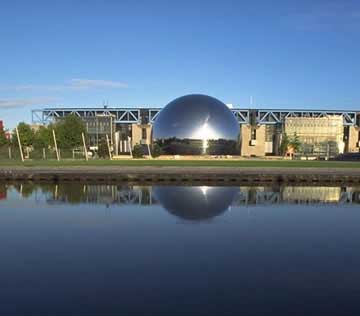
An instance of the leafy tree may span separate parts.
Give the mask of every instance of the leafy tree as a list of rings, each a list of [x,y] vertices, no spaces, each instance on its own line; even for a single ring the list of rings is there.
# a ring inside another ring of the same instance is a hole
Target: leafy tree
[[[135,145],[132,151],[132,154],[134,158],[143,158],[144,155],[143,148],[140,144],[136,144],[138,145]]]
[[[78,183],[70,182],[72,183],[60,184],[58,187],[58,199],[64,201],[65,201],[71,204],[76,204],[80,203],[84,200],[86,195],[86,191],[83,190],[83,186],[76,184]]]
[[[302,146],[301,143],[299,136],[295,133],[293,137],[288,137],[288,136],[285,132],[282,137],[282,139],[280,147],[281,154],[285,155],[290,147],[293,151],[294,152],[298,152],[300,151]]]
[[[285,132],[282,136],[282,139],[280,147],[280,151],[282,155],[285,155],[287,151],[290,141],[290,140],[286,133]]]
[[[52,126],[46,127],[47,126],[42,126],[34,133],[34,137],[33,146],[36,148],[47,148],[53,143],[52,136]]]
[[[70,115],[59,121],[55,124],[55,128],[57,143],[59,147],[64,148],[73,148],[78,147],[82,145],[82,133],[86,133],[85,125],[81,118],[75,115]]]
[[[8,144],[8,139],[6,138],[5,131],[2,129],[0,129],[0,146],[4,146],[4,145]]]
[[[21,122],[17,126],[21,142],[22,146],[30,146],[33,144],[34,138],[34,132],[31,128],[30,125],[23,122]],[[18,140],[17,139],[17,135],[15,130],[14,129],[12,138],[14,144],[17,144]]]
[[[162,154],[162,150],[159,144],[155,143],[154,143],[152,147],[151,152],[152,157],[154,157],[154,158],[158,157]]]
[[[102,139],[99,144],[98,149],[98,156],[101,158],[109,158],[109,152],[106,140],[104,139]]]
[[[295,132],[294,135],[290,140],[289,145],[290,146],[293,148],[294,152],[299,152],[301,149],[301,142],[299,137]]]

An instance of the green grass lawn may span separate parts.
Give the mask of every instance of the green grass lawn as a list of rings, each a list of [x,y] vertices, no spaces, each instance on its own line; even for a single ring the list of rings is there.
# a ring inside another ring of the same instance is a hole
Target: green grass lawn
[[[0,160],[0,167],[5,166],[45,167],[52,167],[54,168],[70,166],[152,166],[176,166],[215,167],[260,167],[305,168],[360,168],[360,162],[348,162],[326,161],[297,161],[279,160],[275,161],[267,160],[153,160],[145,159],[133,160],[126,159],[110,161],[108,160],[90,160],[87,162],[83,160],[63,160],[59,162],[55,160],[47,160],[43,161],[39,160],[33,161],[26,161],[23,163],[20,161]]]

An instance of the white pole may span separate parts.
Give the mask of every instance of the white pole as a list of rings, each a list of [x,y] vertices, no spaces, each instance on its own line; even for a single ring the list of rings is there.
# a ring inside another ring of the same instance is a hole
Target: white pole
[[[107,144],[108,148],[109,156],[110,160],[112,160],[111,148],[110,147],[109,138],[107,134],[106,135]]]
[[[46,151],[44,147],[43,149],[43,158],[45,161],[46,157]]]
[[[21,142],[18,129],[16,126],[16,131],[18,142],[20,153],[22,161],[23,163],[24,161],[24,157],[22,149]]]
[[[51,131],[53,132],[53,136],[55,149],[58,162],[59,160],[60,162],[60,157],[57,145],[56,137],[55,132],[55,130]]]
[[[88,161],[88,157],[87,150],[86,146],[84,133],[82,133],[83,146],[84,146],[85,157],[86,161]]]
[[[129,148],[130,152],[131,158],[133,158],[132,150],[131,139],[128,135],[128,137]]]
[[[149,156],[152,160],[152,156],[149,144],[148,140],[147,142],[147,145]]]
[[[12,157],[12,153],[10,145],[8,148],[9,155],[9,159],[13,158]]]
[[[110,132],[111,140],[111,144],[114,144],[113,133],[113,118],[111,115],[110,120]]]

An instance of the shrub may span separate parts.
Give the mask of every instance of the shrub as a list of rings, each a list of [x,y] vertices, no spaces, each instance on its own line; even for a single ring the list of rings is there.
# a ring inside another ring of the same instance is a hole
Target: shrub
[[[100,143],[99,144],[97,153],[98,153],[99,158],[109,158],[109,152],[106,140],[102,139]]]
[[[280,151],[282,155],[285,155],[287,151],[289,144],[290,141],[289,138],[285,132],[282,136],[282,139],[280,147]]]
[[[144,154],[143,151],[143,147],[141,145],[137,144],[133,147],[132,154],[133,158],[143,158]]]
[[[155,158],[160,156],[161,154],[162,156],[162,150],[160,146],[158,146],[160,145],[156,143],[154,144],[153,145],[151,151],[152,158],[153,157]]]

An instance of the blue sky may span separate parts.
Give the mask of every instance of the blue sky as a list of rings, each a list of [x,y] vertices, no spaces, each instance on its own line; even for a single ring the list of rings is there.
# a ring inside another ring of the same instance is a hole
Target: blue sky
[[[209,1],[140,1],[103,1],[81,0],[73,1],[30,1],[2,0],[0,14],[0,118],[11,128],[19,121],[31,121],[30,109],[48,106],[101,106],[105,100],[112,106],[162,106],[177,97],[189,93],[205,93],[240,107],[249,108],[252,95],[253,107],[292,108],[354,109],[360,110],[360,90],[359,86],[360,64],[360,1],[323,1],[319,0],[285,1]]]

